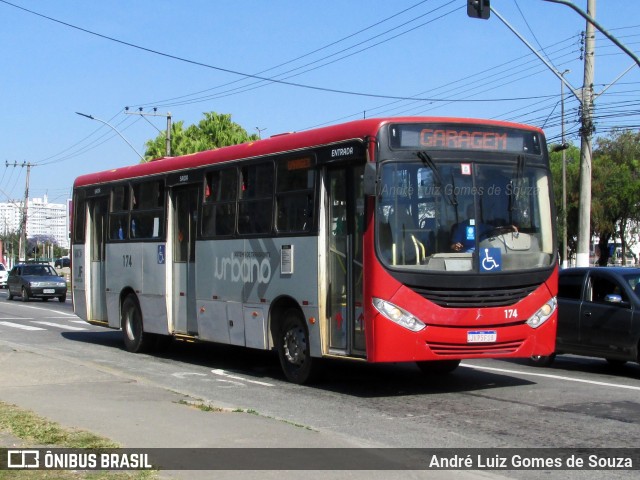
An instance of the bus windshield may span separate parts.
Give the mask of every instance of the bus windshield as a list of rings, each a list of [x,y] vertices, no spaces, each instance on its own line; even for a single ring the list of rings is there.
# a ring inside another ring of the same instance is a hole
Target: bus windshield
[[[438,159],[434,161],[427,152],[418,152],[415,161],[386,161],[381,164],[379,172],[380,182],[377,196],[376,221],[377,253],[384,264],[395,269],[436,272],[443,271],[489,272],[493,273],[549,267],[553,259],[552,215],[548,171],[540,166],[527,165],[525,155],[515,156],[509,162],[503,159],[476,161]]]

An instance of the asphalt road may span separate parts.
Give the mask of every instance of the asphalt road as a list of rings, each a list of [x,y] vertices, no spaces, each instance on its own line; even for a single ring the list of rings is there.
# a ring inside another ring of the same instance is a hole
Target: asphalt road
[[[159,355],[131,354],[123,349],[121,332],[88,325],[73,314],[70,303],[7,301],[5,292],[0,292],[0,337],[3,341],[110,368],[220,407],[249,409],[263,415],[328,433],[357,445],[374,447],[469,448],[492,447],[563,447],[574,448],[593,447],[636,448],[640,443],[640,365],[630,363],[615,369],[602,360],[569,356],[558,357],[552,368],[543,369],[529,366],[526,361],[467,360],[452,374],[440,377],[426,377],[413,365],[370,365],[358,362],[326,361],[323,379],[314,386],[297,386],[284,381],[276,354],[218,345],[175,343],[167,352]],[[564,472],[555,478],[631,478],[632,472]],[[540,478],[541,472],[509,472],[513,478]]]

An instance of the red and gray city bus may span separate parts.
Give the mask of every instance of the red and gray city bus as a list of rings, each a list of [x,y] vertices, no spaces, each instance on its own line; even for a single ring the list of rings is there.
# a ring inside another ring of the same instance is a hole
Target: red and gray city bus
[[[415,362],[424,371],[452,371],[462,359],[527,357],[554,352],[556,325],[557,264],[554,213],[547,146],[541,129],[513,123],[459,118],[406,117],[361,120],[173,158],[166,158],[81,176],[74,182],[72,244],[73,256],[72,293],[75,312],[89,323],[122,330],[127,351],[151,351],[174,338],[227,344],[277,351],[286,378],[294,383],[308,382],[322,357],[366,360],[370,362]]]

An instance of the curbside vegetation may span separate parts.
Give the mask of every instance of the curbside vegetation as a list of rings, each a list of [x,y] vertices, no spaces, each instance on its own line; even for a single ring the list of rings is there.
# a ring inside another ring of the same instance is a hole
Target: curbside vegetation
[[[27,410],[22,409],[15,405],[5,403],[0,401],[0,448],[9,448],[22,445],[3,445],[3,437],[16,437],[28,447],[79,448],[93,449],[108,448],[121,448],[118,444],[107,438],[79,429],[67,428]],[[151,471],[129,472],[61,470],[0,470],[0,480],[18,479],[35,480],[55,479],[66,480],[151,480],[157,478],[157,472]]]

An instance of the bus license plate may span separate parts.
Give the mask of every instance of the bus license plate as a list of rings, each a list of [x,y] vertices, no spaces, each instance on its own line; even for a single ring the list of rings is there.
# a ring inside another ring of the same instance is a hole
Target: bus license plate
[[[43,293],[46,294],[51,294],[55,293],[55,289],[43,289]]]
[[[467,343],[482,343],[495,342],[497,339],[497,331],[467,331]]]

